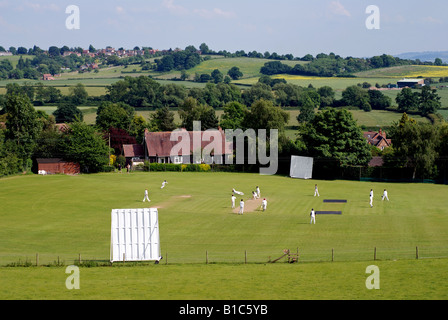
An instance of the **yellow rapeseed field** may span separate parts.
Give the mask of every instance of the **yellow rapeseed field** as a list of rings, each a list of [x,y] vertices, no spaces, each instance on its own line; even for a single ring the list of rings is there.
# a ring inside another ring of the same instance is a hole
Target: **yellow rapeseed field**
[[[421,76],[427,78],[433,78],[448,77],[448,66],[424,66],[421,70],[417,70],[406,75],[407,78],[417,77]]]

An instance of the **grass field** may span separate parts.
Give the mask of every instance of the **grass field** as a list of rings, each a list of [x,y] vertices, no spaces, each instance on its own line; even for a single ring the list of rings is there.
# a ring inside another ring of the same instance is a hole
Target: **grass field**
[[[379,78],[415,78],[420,77],[429,78],[433,78],[448,77],[448,66],[435,66],[413,65],[409,66],[402,66],[386,68],[377,69],[356,73],[355,75],[362,78]]]
[[[446,212],[446,185],[368,183],[364,182],[296,180],[285,177],[242,173],[117,173],[71,176],[56,175],[52,176],[25,175],[0,179],[0,217],[2,224],[0,231],[0,299],[319,299],[448,299],[448,286],[444,272],[448,266],[448,216]],[[151,206],[159,207],[159,221],[163,259],[159,265],[136,265],[116,263],[113,267],[81,267],[81,290],[70,291],[65,288],[65,267],[5,267],[12,264],[34,263],[39,253],[39,265],[52,264],[59,259],[65,265],[76,263],[81,253],[82,260],[108,261],[110,240],[110,211],[115,208],[144,208],[143,191],[147,186],[150,192]],[[268,210],[263,213],[258,211],[235,215],[230,207],[231,188],[236,188],[248,194],[259,185],[262,197],[269,199]],[[315,225],[309,225],[309,210],[332,209],[321,201],[326,198],[348,199],[341,216],[317,216]],[[365,288],[366,268],[375,264],[381,269],[381,289],[372,291]],[[282,255],[284,248],[294,252],[299,248],[300,264],[287,264],[282,260],[274,264],[265,263]],[[374,208],[370,208],[367,194],[372,187],[375,192]],[[384,188],[388,189],[391,202],[382,202],[380,196]],[[320,198],[313,196],[313,185],[319,184]],[[166,179],[170,184],[161,190],[160,183]],[[416,260],[416,245],[419,249],[419,260]],[[377,261],[372,261],[377,247]],[[205,264],[207,251],[209,264]]]

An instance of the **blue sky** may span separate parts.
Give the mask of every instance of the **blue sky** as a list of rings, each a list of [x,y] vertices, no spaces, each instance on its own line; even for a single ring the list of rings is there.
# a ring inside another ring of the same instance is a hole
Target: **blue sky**
[[[199,46],[203,41],[213,50],[273,52],[302,56],[308,53],[312,54],[333,52],[342,56],[368,57],[382,53],[395,54],[413,51],[448,51],[448,0],[397,0],[393,1],[377,0],[315,0],[311,1],[295,0],[258,1],[250,0],[71,0],[0,0],[0,45],[6,48],[24,46],[28,48],[36,45],[46,50],[50,45],[88,48],[91,43],[96,49],[108,46],[130,48],[137,46],[149,46],[156,49],[183,48],[189,45]],[[380,30],[368,30],[364,24],[368,16],[366,9],[368,5],[376,5],[380,10]],[[80,30],[68,30],[65,23],[68,16],[65,9],[70,5],[77,5],[80,11]]]

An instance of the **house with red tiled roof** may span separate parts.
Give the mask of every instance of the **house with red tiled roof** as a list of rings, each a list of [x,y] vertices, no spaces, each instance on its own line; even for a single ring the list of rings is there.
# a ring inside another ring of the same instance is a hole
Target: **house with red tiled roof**
[[[123,152],[128,164],[141,158],[152,163],[173,163],[177,164],[188,163],[193,163],[193,154],[204,151],[212,158],[206,161],[217,163],[224,164],[228,158],[233,155],[232,142],[227,142],[223,129],[193,132],[183,129],[172,132],[150,132],[145,129],[143,144],[139,145],[123,145]],[[198,163],[204,162],[206,160],[201,157]]]
[[[389,147],[393,144],[392,143],[391,139],[387,139],[386,134],[381,128],[379,132],[369,131],[363,133],[364,136],[368,143],[376,147],[381,150],[383,150],[388,147]]]
[[[47,81],[51,80],[55,80],[52,74],[43,74],[42,80]]]

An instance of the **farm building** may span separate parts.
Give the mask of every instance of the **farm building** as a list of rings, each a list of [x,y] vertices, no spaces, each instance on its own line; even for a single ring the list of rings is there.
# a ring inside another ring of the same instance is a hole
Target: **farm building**
[[[46,81],[55,80],[52,74],[43,74],[42,80]]]
[[[417,86],[425,86],[424,79],[404,79],[397,82],[398,88],[412,87]]]
[[[80,174],[80,167],[79,163],[70,162],[59,158],[39,158],[35,160],[37,160],[38,166],[38,172],[45,172],[45,174],[56,174],[60,173],[69,175]]]
[[[391,139],[387,139],[386,136],[386,132],[382,131],[380,128],[379,132],[369,131],[363,133],[364,137],[365,137],[369,144],[373,145],[379,149],[382,150],[392,145],[392,143]]]
[[[226,142],[225,134],[223,130],[207,131],[207,133],[220,135],[219,141],[214,142],[213,137],[209,140],[204,137],[205,131],[197,132],[187,131],[184,129],[177,133],[178,137],[171,142],[172,132],[150,132],[146,129],[142,145],[123,145],[123,152],[127,162],[131,164],[142,159],[149,161],[151,163],[173,163],[177,164],[186,163],[193,163],[193,153],[198,150],[193,150],[196,146],[194,139],[198,139],[198,147],[202,150],[208,146],[211,147],[215,144],[220,147],[211,153],[211,162],[224,164],[227,158],[233,156],[232,142]],[[185,149],[183,155],[179,145],[187,140],[188,144],[187,149],[189,150],[188,155],[185,155]],[[179,150],[171,154],[171,151],[177,149]],[[201,159],[202,163],[205,160]]]

